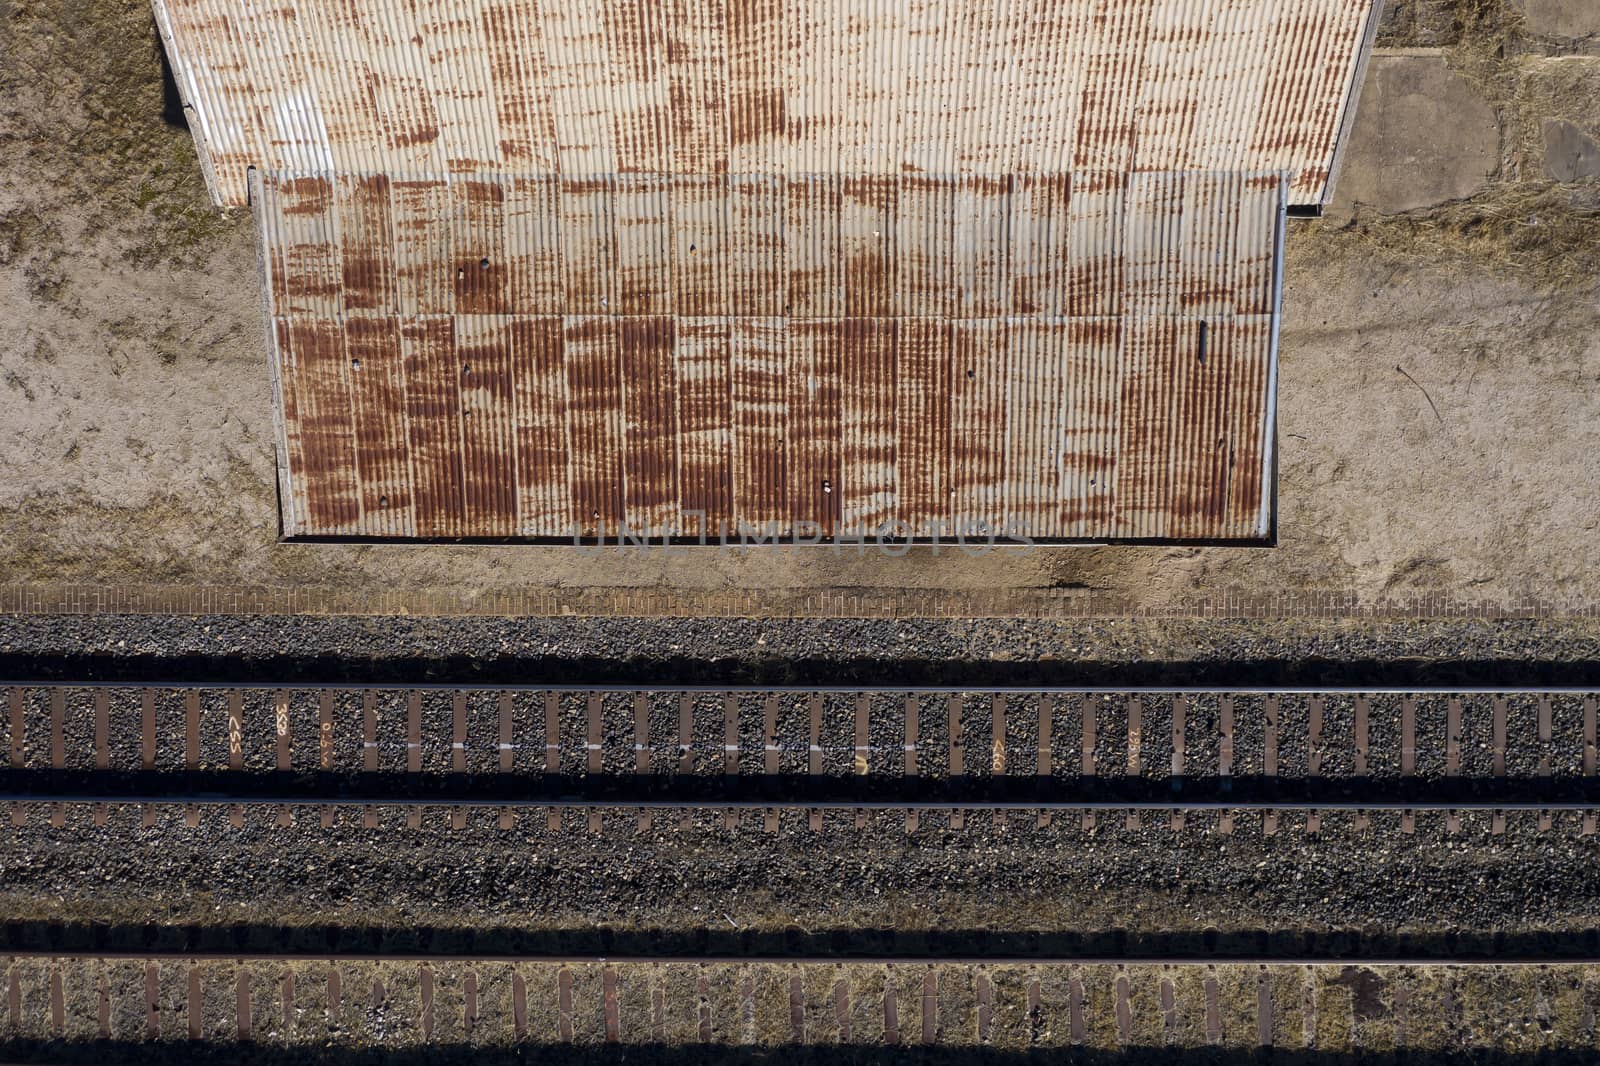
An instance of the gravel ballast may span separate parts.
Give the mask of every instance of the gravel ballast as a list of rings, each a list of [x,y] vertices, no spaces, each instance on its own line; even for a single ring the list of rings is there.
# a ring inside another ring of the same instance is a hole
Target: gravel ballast
[[[1584,619],[1446,620],[1115,620],[1068,622],[927,619],[831,620],[548,618],[515,619],[298,616],[0,616],[0,680],[347,681],[412,682],[778,684],[1173,684],[1252,685],[1593,684],[1600,680],[1600,621]]]
[[[1192,816],[1176,831],[1165,816],[1052,820],[970,811],[961,830],[932,813],[910,834],[898,813],[875,814],[858,830],[853,813],[829,813],[817,833],[803,810],[785,811],[771,834],[754,811],[730,829],[722,812],[655,818],[643,832],[633,812],[608,813],[597,833],[579,811],[552,827],[532,810],[500,830],[496,811],[475,811],[458,832],[445,809],[430,809],[414,831],[397,810],[367,830],[353,809],[327,830],[311,810],[283,828],[268,810],[247,810],[243,829],[214,807],[192,828],[171,808],[149,829],[125,806],[99,828],[77,807],[58,828],[36,808],[0,847],[0,913],[13,940],[70,936],[190,936],[282,942],[284,928],[392,945],[419,938],[522,950],[669,951],[958,951],[1141,950],[1186,943],[1296,950],[1311,936],[1357,948],[1535,953],[1554,943],[1590,952],[1600,900],[1594,838],[1581,836],[1576,814],[1539,834],[1533,815],[1514,815],[1497,835],[1487,814],[1463,814],[1460,833],[1446,835],[1443,812],[1419,814],[1413,835],[1400,832],[1398,814],[1376,815],[1362,832],[1351,814],[1326,814],[1315,836],[1292,814],[1266,836],[1260,815],[1236,815],[1232,834],[1218,833],[1216,815]],[[1213,684],[1371,685],[1592,683],[1600,677],[1600,626],[1586,621],[1182,622],[830,621],[263,617],[0,617],[0,673],[12,681],[75,680],[442,683]],[[1080,771],[1072,755],[1085,713],[1094,713],[1100,773],[1130,772],[1126,703],[1090,697],[1051,705],[1060,777]],[[723,703],[716,695],[691,701],[694,772],[722,772]],[[853,771],[852,700],[826,699],[820,750],[825,773]],[[970,698],[962,711],[967,776],[993,772],[992,701]],[[1170,703],[1145,702],[1138,775],[1163,776],[1171,761]],[[1218,701],[1196,696],[1187,706],[1188,774],[1215,766]],[[944,697],[918,697],[924,774],[944,773],[949,728]],[[1304,773],[1307,702],[1296,696],[1280,703],[1280,773]],[[451,700],[424,701],[423,769],[450,769]],[[467,769],[492,768],[494,696],[468,697]],[[564,772],[579,772],[587,709],[582,697],[560,696],[555,716]],[[631,701],[606,698],[603,766],[614,773],[630,766]],[[1236,773],[1261,765],[1260,697],[1239,697],[1234,708]],[[677,697],[647,699],[652,760],[676,765]],[[1013,774],[1031,769],[1038,725],[1008,696],[1006,761]],[[801,700],[780,706],[781,770],[803,771],[809,723]],[[1436,777],[1446,704],[1434,697],[1418,704],[1419,774]],[[392,691],[379,698],[381,767],[404,766],[403,700]],[[1383,697],[1372,710],[1372,773],[1391,776],[1398,711]],[[201,763],[226,761],[227,708],[202,700]],[[891,697],[879,697],[870,732],[877,759],[904,736]],[[276,712],[270,692],[251,692],[239,701],[248,735],[268,732]],[[1483,772],[1488,725],[1480,713],[1463,723],[1466,772]],[[50,706],[39,692],[28,696],[29,762],[35,764]],[[1324,705],[1324,738],[1349,735],[1349,702],[1335,697]],[[296,737],[315,732],[316,706],[301,694],[288,709]],[[740,719],[741,770],[760,758],[754,717]],[[156,766],[172,769],[183,738],[164,723]],[[518,728],[542,743],[542,710],[519,703]],[[69,701],[71,746],[82,751],[86,701]],[[1531,730],[1536,704],[1519,700],[1510,708],[1515,737]],[[141,712],[120,696],[110,708],[119,737]],[[335,762],[352,764],[359,751],[348,728],[335,735]],[[1556,739],[1569,762],[1574,714],[1561,704]],[[1329,741],[1324,774],[1348,773],[1346,748]],[[517,751],[517,770],[543,767],[537,742]],[[247,748],[245,770],[271,767],[268,747]],[[1508,770],[1532,772],[1529,752],[1512,746]],[[181,721],[179,701],[163,694],[159,721]],[[339,695],[338,715],[358,714],[356,701]],[[126,743],[112,753],[116,765],[136,757]],[[870,769],[894,774],[893,758]]]

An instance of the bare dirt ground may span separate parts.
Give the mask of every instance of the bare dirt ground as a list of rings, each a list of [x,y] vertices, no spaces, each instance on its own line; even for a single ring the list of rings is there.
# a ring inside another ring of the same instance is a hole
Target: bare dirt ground
[[[307,586],[362,590],[610,585],[650,588],[1090,589],[1153,606],[1231,590],[1350,592],[1366,603],[1424,595],[1497,603],[1533,598],[1571,606],[1600,603],[1600,553],[1591,551],[1600,517],[1600,180],[1557,183],[1545,177],[1543,121],[1553,117],[1600,136],[1600,63],[1591,40],[1546,34],[1497,0],[1427,0],[1392,5],[1379,46],[1435,49],[1394,56],[1427,64],[1487,105],[1492,161],[1467,198],[1393,214],[1367,203],[1291,228],[1280,383],[1280,541],[1275,549],[1109,547],[1000,552],[979,558],[914,550],[902,559],[814,549],[580,556],[569,548],[278,544],[270,408],[251,223],[209,207],[188,133],[166,121],[160,54],[148,6],[141,0],[0,0],[0,582]],[[1381,125],[1358,123],[1348,165],[1409,181],[1401,155],[1430,145],[1426,168],[1470,165],[1451,139],[1484,135],[1398,106]]]

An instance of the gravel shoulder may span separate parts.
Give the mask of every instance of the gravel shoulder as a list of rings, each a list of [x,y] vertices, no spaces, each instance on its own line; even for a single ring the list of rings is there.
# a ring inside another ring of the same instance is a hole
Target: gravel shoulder
[[[1259,816],[1238,815],[1231,835],[1216,834],[1214,818],[1191,816],[1182,831],[1148,815],[1135,828],[1104,814],[1092,832],[1061,816],[1049,827],[972,811],[959,832],[927,814],[914,834],[895,815],[876,815],[860,830],[848,814],[831,815],[812,833],[803,810],[784,813],[778,832],[764,832],[758,813],[730,831],[718,812],[697,815],[689,828],[663,815],[642,833],[631,811],[609,815],[598,833],[576,812],[554,829],[530,812],[502,831],[493,812],[476,812],[462,831],[449,828],[449,811],[430,810],[417,830],[391,810],[377,829],[364,829],[355,810],[326,830],[309,811],[287,829],[262,812],[248,812],[243,829],[230,826],[226,809],[209,810],[194,828],[173,812],[147,830],[129,806],[98,828],[77,808],[58,829],[37,809],[24,827],[7,828],[0,910],[12,936],[31,937],[144,937],[147,923],[174,939],[196,934],[216,949],[281,945],[281,927],[300,929],[304,945],[326,944],[333,928],[347,950],[374,940],[388,950],[453,943],[461,950],[685,953],[765,951],[1067,953],[1195,945],[1209,935],[1235,951],[1304,949],[1308,931],[1358,948],[1405,942],[1419,949],[1537,950],[1545,937],[1584,951],[1600,902],[1593,838],[1579,838],[1575,815],[1540,835],[1532,815],[1511,817],[1504,836],[1491,835],[1488,815],[1465,815],[1461,833],[1446,837],[1442,814],[1419,816],[1416,834],[1401,835],[1397,815],[1375,817],[1370,831],[1356,832],[1347,815],[1325,815],[1320,835],[1306,836],[1300,817],[1283,816],[1274,835],[1262,835]]]
[[[0,616],[0,680],[112,680],[453,683],[907,684],[1306,685],[1593,684],[1600,680],[1600,619],[1443,620],[1114,620],[1071,622],[924,619],[824,620],[621,618],[437,618],[274,616]]]

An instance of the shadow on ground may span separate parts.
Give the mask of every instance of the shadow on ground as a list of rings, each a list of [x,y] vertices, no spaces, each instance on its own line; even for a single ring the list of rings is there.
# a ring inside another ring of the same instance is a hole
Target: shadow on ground
[[[1520,1053],[1482,1049],[1454,1052],[1406,1049],[1398,1052],[1371,1054],[1276,1049],[1132,1047],[1112,1051],[1071,1047],[1014,1051],[986,1047],[804,1046],[748,1047],[636,1045],[521,1044],[506,1046],[447,1044],[404,1048],[272,1047],[242,1043],[0,1041],[0,1059],[21,1063],[164,1064],[179,1060],[193,1064],[306,1063],[339,1066],[446,1066],[458,1063],[485,1066],[516,1063],[609,1064],[625,1061],[642,1066],[801,1066],[807,1064],[885,1063],[894,1066],[1023,1066],[1046,1063],[1091,1066],[1154,1066],[1262,1061],[1293,1066],[1332,1066],[1344,1063],[1402,1063],[1433,1066],[1573,1066],[1595,1062],[1592,1049],[1562,1048]]]
[[[1600,929],[1384,932],[1358,929],[1193,931],[1181,933],[1149,928],[1043,932],[961,928],[907,929],[857,927],[767,930],[702,928],[690,930],[637,927],[550,928],[308,925],[292,927],[262,923],[186,925],[12,920],[0,924],[0,956],[9,952],[133,955],[149,952],[222,956],[261,955],[393,957],[643,958],[830,959],[892,958],[909,963],[956,958],[997,959],[1155,959],[1177,957],[1218,961],[1272,958],[1359,962],[1392,959],[1455,961],[1574,961],[1600,959]]]
[[[98,652],[44,654],[0,653],[0,677],[12,682],[233,683],[510,684],[767,686],[772,685],[914,685],[996,687],[1097,686],[1216,686],[1224,690],[1276,686],[1378,688],[1426,686],[1563,686],[1600,688],[1600,660],[1586,658],[1561,661],[1490,659],[1241,658],[1227,661],[961,660],[891,656],[864,658],[852,656],[706,660],[699,658],[637,654],[620,657],[417,653],[391,658],[280,654],[124,656]]]

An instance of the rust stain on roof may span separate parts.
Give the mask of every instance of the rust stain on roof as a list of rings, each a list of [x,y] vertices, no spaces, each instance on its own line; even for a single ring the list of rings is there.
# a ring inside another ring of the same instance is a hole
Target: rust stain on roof
[[[814,192],[812,180],[731,177],[715,186],[726,222],[722,230],[653,228],[648,241],[691,241],[695,254],[615,255],[627,241],[626,183],[575,178],[553,184],[482,174],[427,186],[342,176],[327,184],[266,175],[260,189],[264,225],[289,488],[285,526],[290,535],[501,537],[772,535],[947,537],[1258,539],[1267,534],[1273,274],[1284,189],[1231,174],[1137,174],[1120,181],[1057,174],[1029,182],[966,178],[844,176],[798,232],[768,228],[783,206]],[[703,180],[648,177],[666,218],[693,217],[709,195]],[[554,254],[521,230],[524,205],[554,198]],[[413,273],[412,248],[453,272],[438,288],[384,282]],[[1036,278],[1087,278],[1077,307],[1070,287],[1025,285]],[[733,204],[747,185],[774,210],[741,213]],[[838,233],[828,264],[810,254],[815,232]],[[936,258],[914,255],[931,233],[947,234]],[[541,269],[559,280],[543,287],[518,281]],[[907,202],[927,216],[906,224]]]

